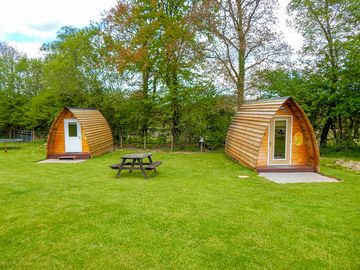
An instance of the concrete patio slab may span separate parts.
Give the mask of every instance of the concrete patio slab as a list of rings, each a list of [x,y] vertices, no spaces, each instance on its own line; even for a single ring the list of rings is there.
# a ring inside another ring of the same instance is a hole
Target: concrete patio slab
[[[54,159],[45,159],[47,160],[43,160],[36,163],[45,163],[62,164],[68,164],[77,163],[81,163],[87,160],[85,159],[70,160],[62,159],[64,160]]]
[[[323,182],[339,182],[338,180],[321,175],[317,173],[311,172],[264,172],[259,174],[259,175],[264,177],[273,182],[278,183],[284,184],[285,183],[302,183]]]

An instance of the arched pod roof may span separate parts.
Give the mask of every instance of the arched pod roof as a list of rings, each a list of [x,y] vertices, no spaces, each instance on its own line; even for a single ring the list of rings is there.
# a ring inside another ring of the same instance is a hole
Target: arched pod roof
[[[63,119],[65,115],[69,112],[72,114],[72,117],[78,120],[85,135],[89,148],[89,153],[91,157],[96,156],[108,151],[113,148],[113,139],[111,131],[109,126],[106,120],[102,114],[98,110],[94,109],[75,108],[69,107],[65,107],[63,111],[61,111],[54,121],[50,130],[48,138],[47,145],[48,154],[52,152],[52,146],[56,133],[57,127]]]
[[[251,168],[256,169],[257,162],[260,145],[267,129],[271,121],[279,109],[286,104],[291,110],[293,115],[298,118],[302,129],[304,130],[304,135],[311,152],[312,160],[312,165],[317,172],[319,168],[319,153],[314,132],[312,127],[305,113],[292,97],[286,97],[275,99],[254,101],[244,103],[234,117],[228,131],[226,140],[225,151],[233,158],[243,164]]]

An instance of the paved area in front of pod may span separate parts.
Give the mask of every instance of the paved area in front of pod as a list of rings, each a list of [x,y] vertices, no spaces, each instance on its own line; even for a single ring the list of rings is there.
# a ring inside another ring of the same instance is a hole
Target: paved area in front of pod
[[[40,161],[37,163],[52,163],[63,164],[80,163],[86,161],[86,159],[78,159],[74,160],[66,159],[61,160],[57,159],[47,159],[45,160]]]
[[[301,183],[322,182],[339,182],[338,180],[321,175],[317,173],[309,172],[261,172],[263,173],[259,173],[259,175],[264,177],[271,181],[282,184],[285,183]]]

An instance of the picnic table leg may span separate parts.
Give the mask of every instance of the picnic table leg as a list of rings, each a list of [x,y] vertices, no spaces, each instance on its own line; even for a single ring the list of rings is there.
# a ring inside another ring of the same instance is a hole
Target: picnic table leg
[[[143,164],[141,159],[138,159],[139,165],[143,175],[146,180],[147,178],[147,176],[144,169]]]
[[[149,163],[152,164],[153,162],[151,156],[149,156],[148,159],[149,159]],[[157,174],[157,171],[155,166],[154,169],[153,169],[155,174]]]
[[[124,166],[126,159],[123,159],[121,164],[118,169],[118,171],[116,177],[116,178],[120,178],[121,172]]]
[[[129,169],[129,173],[133,172],[132,171],[132,167],[133,168],[136,162],[135,158],[132,162],[131,168]]]

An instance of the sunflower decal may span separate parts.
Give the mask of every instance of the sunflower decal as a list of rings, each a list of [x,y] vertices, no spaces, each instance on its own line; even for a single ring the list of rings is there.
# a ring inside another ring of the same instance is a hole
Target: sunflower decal
[[[298,146],[302,145],[303,141],[303,134],[300,132],[296,132],[294,136],[294,143],[297,147]]]

